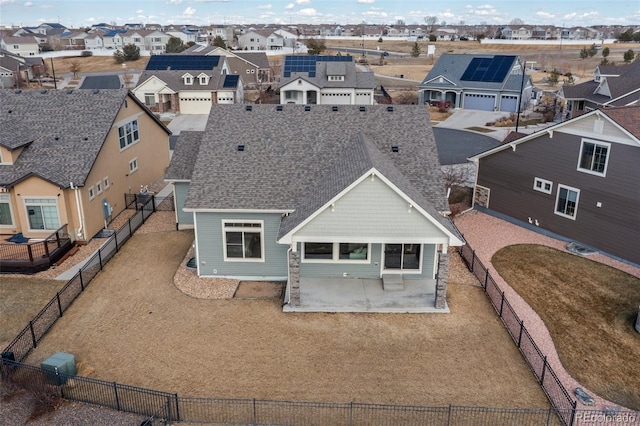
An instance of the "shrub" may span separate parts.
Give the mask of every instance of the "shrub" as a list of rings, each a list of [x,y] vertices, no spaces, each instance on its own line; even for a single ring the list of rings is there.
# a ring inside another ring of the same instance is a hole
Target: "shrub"
[[[85,50],[81,52],[80,56],[83,57],[88,57],[93,56],[93,52]]]

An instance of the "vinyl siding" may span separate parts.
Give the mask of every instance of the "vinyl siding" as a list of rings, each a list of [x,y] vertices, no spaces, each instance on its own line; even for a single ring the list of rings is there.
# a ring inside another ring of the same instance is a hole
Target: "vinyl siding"
[[[189,212],[184,212],[183,209],[186,198],[190,184],[186,182],[174,182],[176,207],[178,226],[179,224],[180,229],[184,229],[184,227],[192,227],[194,223],[193,217],[193,213]]]
[[[280,223],[281,215],[277,214],[200,213],[196,213],[196,229],[198,249],[200,276],[222,276],[249,277],[256,280],[279,279],[286,277],[288,272],[287,257],[288,246],[275,243]],[[238,261],[224,262],[222,226],[223,220],[264,220],[263,228],[264,242],[264,261]]]
[[[619,143],[611,143],[606,178],[577,171],[582,136],[554,132],[553,140],[547,135],[518,145],[515,152],[508,149],[481,159],[477,183],[490,189],[489,209],[503,213],[522,221],[537,220],[539,227],[640,264],[640,227],[638,223],[640,207],[640,167],[640,147]],[[569,186],[580,190],[577,212],[574,220],[554,215],[558,184]],[[553,182],[552,194],[546,194],[533,190],[534,176]],[[607,142],[606,136],[590,133],[587,138]],[[595,205],[599,202],[601,207]]]
[[[367,178],[336,201],[333,209],[329,206],[311,221],[294,234],[294,239],[308,240],[308,238],[325,237],[324,241],[332,237],[345,237],[357,242],[359,237],[366,237],[368,242],[376,241],[380,242],[391,239],[398,242],[404,238],[424,238],[437,240],[443,243],[448,243],[447,236],[428,219],[414,208],[409,209],[409,203],[402,198],[391,188],[379,178]]]

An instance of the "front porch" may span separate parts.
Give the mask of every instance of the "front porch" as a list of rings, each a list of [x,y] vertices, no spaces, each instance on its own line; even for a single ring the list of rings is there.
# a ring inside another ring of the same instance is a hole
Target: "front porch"
[[[340,278],[317,278],[299,277],[299,302],[295,304],[288,303],[283,306],[283,312],[358,312],[381,313],[449,313],[448,304],[444,303],[444,308],[436,308],[436,279],[403,279],[404,289],[392,291],[383,289],[382,279]],[[291,290],[288,283],[287,295]]]

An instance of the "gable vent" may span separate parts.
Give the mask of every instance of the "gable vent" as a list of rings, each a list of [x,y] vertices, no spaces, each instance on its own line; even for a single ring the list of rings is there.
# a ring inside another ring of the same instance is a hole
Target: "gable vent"
[[[283,105],[277,105],[276,107],[276,111],[283,111]]]
[[[393,152],[397,152],[395,153],[399,152],[399,146],[397,145],[392,145],[391,149],[392,151]]]
[[[237,146],[237,151],[241,152],[245,151],[245,145],[241,144]]]
[[[311,106],[309,105],[305,105],[304,110],[305,111],[309,111],[311,110]]]
[[[8,113],[11,114],[12,112],[12,110],[8,110]]]
[[[392,112],[394,111],[394,107],[392,106],[387,106],[387,110],[388,112]]]
[[[248,111],[252,111],[252,105],[246,105],[245,110]]]
[[[336,112],[337,110],[338,112],[338,107],[337,105],[333,105],[332,107],[332,111]]]
[[[366,111],[366,107],[364,106],[360,106],[359,109],[359,111],[363,112]]]

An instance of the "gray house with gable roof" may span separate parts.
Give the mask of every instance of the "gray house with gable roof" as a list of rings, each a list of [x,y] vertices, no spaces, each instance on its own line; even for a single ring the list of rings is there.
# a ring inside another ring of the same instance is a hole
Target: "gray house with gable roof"
[[[352,298],[352,309],[370,311],[447,312],[446,291],[449,246],[461,246],[464,241],[447,216],[448,208],[437,152],[426,109],[413,106],[235,105],[219,106],[213,105],[205,132],[182,132],[165,179],[174,185],[177,227],[195,229],[195,249],[199,276],[255,280],[287,281],[285,311],[339,311],[345,309],[336,298]]]
[[[491,111],[499,111],[514,112],[518,111],[518,102],[524,108],[530,99],[533,86],[529,77],[523,74],[522,68],[517,56],[505,55],[484,55],[452,54],[447,53],[441,56],[432,69],[419,86],[419,104],[436,104],[445,103],[447,107]]]

